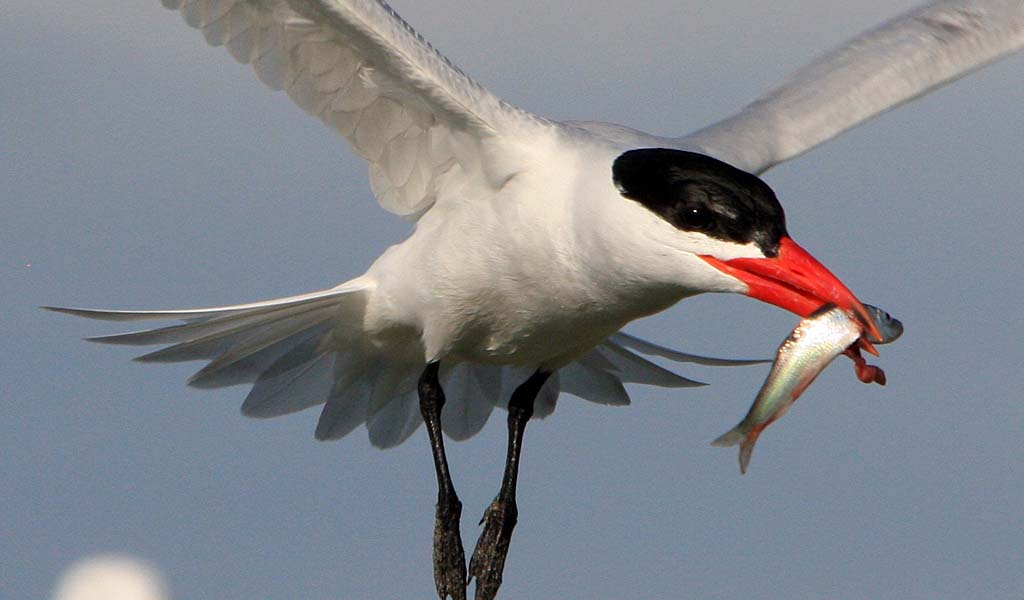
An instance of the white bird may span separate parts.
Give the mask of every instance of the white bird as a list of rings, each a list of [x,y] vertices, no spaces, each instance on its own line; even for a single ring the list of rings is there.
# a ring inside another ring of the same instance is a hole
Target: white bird
[[[771,189],[755,176],[878,114],[1024,46],[1024,1],[974,0],[933,2],[861,35],[797,72],[789,81],[725,120],[683,137],[658,137],[616,124],[550,121],[507,104],[477,84],[430,46],[382,0],[163,0],[214,45],[224,45],[238,61],[252,65],[260,79],[343,135],[368,163],[373,191],[383,208],[417,223],[411,235],[378,258],[363,275],[327,290],[261,302],[199,309],[138,311],[54,308],[74,315],[115,321],[184,320],[182,324],[99,338],[96,342],[168,346],[139,358],[148,362],[209,361],[188,383],[201,388],[253,384],[241,408],[246,416],[273,417],[324,404],[315,434],[321,440],[341,438],[365,422],[372,444],[385,448],[401,443],[426,421],[439,485],[434,544],[434,577],[439,597],[464,598],[467,578],[459,527],[461,506],[448,473],[442,431],[457,441],[478,433],[495,406],[508,407],[509,446],[502,488],[489,510],[468,573],[477,579],[476,598],[495,597],[516,516],[515,489],[523,432],[530,417],[550,414],[561,391],[603,404],[628,404],[624,382],[676,387],[699,385],[640,356],[709,364],[738,364],[669,350],[619,332],[630,321],[665,309],[684,298],[709,291],[745,294],[806,316],[828,301],[863,315],[864,308],[848,288],[788,237],[782,208]]]

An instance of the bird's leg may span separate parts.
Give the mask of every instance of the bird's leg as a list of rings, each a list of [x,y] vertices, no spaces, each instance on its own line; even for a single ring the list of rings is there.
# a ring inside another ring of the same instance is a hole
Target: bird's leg
[[[482,518],[483,529],[470,562],[470,576],[476,578],[475,600],[490,600],[494,598],[501,583],[503,569],[512,533],[517,521],[516,487],[523,435],[527,424],[533,413],[535,398],[551,373],[538,371],[514,391],[508,406],[508,445],[505,470],[500,491]]]
[[[434,578],[437,591],[441,600],[451,597],[455,600],[465,600],[467,582],[465,557],[459,527],[462,505],[456,493],[450,475],[444,448],[440,417],[445,398],[438,376],[439,362],[432,362],[427,365],[418,382],[418,389],[421,413],[425,422],[431,446],[438,484],[438,498],[436,508],[433,548]]]

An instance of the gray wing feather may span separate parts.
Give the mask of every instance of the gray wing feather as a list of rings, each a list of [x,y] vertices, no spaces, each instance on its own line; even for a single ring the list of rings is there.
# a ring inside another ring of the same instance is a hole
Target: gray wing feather
[[[369,162],[370,181],[377,199],[386,210],[410,219],[418,218],[437,201],[438,177],[458,164],[462,156],[479,156],[481,139],[512,140],[546,122],[505,103],[464,74],[421,37],[384,2],[377,0],[163,0],[164,7],[179,10],[188,24],[201,30],[208,44],[225,47],[240,63],[251,64],[260,80],[274,90],[284,90],[295,103],[344,136],[358,154]],[[477,169],[476,163],[461,168]]]
[[[750,172],[758,173],[807,151],[866,120],[962,76],[1024,46],[1024,3],[1020,0],[937,1],[911,11],[853,39],[795,73],[786,83],[742,109],[738,114],[677,140],[681,146],[699,150]]]

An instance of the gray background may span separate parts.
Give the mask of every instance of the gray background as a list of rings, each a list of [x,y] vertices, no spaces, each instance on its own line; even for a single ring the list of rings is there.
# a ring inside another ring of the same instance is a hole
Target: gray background
[[[434,476],[423,430],[398,450],[372,449],[362,429],[339,443],[314,442],[315,412],[261,422],[240,417],[241,388],[201,393],[182,384],[195,365],[149,366],[130,363],[133,349],[90,345],[78,339],[119,329],[36,310],[42,304],[127,308],[209,305],[276,297],[330,286],[362,272],[381,250],[405,236],[409,226],[378,209],[370,196],[364,166],[334,134],[275,94],[155,1],[48,3],[8,0],[0,20],[0,320],[0,597],[14,599],[45,598],[62,568],[84,555],[105,550],[135,553],[163,567],[179,599],[430,598]],[[520,487],[520,520],[506,569],[502,598],[897,598],[1020,597],[1024,594],[1022,436],[1022,173],[1024,56],[1016,56],[860,128],[766,176],[788,210],[790,232],[864,298],[902,318],[909,332],[878,361],[890,374],[888,388],[861,385],[843,360],[826,372],[790,414],[762,437],[747,477],[738,474],[735,451],[708,446],[744,414],[767,368],[683,370],[714,385],[701,390],[634,389],[632,408],[606,408],[565,397],[554,415],[529,427]],[[454,61],[505,99],[547,117],[613,120],[658,133],[682,133],[727,115],[818,53],[912,5],[909,1],[658,2],[514,3],[394,0],[395,8]],[[629,331],[695,352],[731,356],[769,356],[797,319],[743,297],[706,296],[629,327]],[[476,439],[449,447],[454,476],[465,506],[463,533],[470,549],[479,533],[475,522],[497,489],[504,452],[504,423],[498,417]]]

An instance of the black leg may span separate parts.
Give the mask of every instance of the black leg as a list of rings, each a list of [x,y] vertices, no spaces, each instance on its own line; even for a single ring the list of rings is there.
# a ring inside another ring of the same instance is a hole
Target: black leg
[[[470,562],[470,576],[476,578],[475,600],[492,600],[501,584],[504,565],[512,533],[517,521],[516,487],[523,435],[527,424],[533,413],[535,398],[551,373],[538,371],[514,391],[508,406],[508,445],[505,470],[500,492],[482,517],[483,529]]]
[[[445,402],[445,397],[438,378],[439,363],[434,362],[427,365],[418,383],[420,406],[430,441],[438,484],[438,493],[433,544],[434,578],[437,591],[441,600],[451,597],[455,600],[465,600],[467,582],[465,557],[459,529],[462,505],[455,491],[450,475],[445,453],[440,420],[441,411]]]

